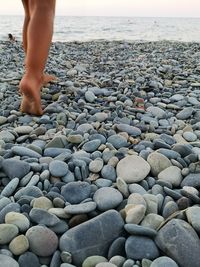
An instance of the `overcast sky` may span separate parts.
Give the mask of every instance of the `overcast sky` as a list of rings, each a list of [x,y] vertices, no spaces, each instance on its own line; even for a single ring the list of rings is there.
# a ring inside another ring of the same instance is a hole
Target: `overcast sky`
[[[131,16],[166,17],[200,17],[200,0],[57,0],[57,8],[56,15],[77,16]],[[0,14],[7,15],[19,15],[23,14],[23,9],[20,0],[0,0]]]

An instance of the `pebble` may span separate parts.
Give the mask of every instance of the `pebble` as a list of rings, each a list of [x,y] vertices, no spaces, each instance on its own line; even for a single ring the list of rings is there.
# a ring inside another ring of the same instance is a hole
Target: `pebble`
[[[66,175],[68,171],[68,166],[65,162],[58,160],[54,160],[50,162],[49,166],[49,170],[52,176],[58,177],[62,177]]]
[[[18,212],[8,212],[5,217],[5,223],[7,224],[11,224],[15,225],[19,228],[20,232],[24,232],[29,229],[30,224],[29,220],[25,215]]]
[[[12,159],[5,159],[4,161],[3,159],[2,166],[3,170],[10,179],[17,178],[21,179],[23,177],[30,171],[30,165],[26,162],[20,160]]]
[[[0,244],[2,245],[7,244],[15,237],[16,237],[19,231],[17,227],[18,226],[16,226],[12,224],[2,224],[4,223],[0,224]]]
[[[13,258],[6,255],[0,254],[0,267],[19,267],[19,265]]]
[[[150,267],[178,267],[178,266],[175,261],[168,257],[165,256],[161,256],[163,257],[160,257],[154,260],[152,263]]]
[[[150,165],[142,158],[138,156],[132,155],[133,156],[128,156],[121,160],[119,162],[117,165],[117,170],[116,168],[117,174],[117,176],[122,178],[125,182],[129,183],[133,183],[138,182],[144,179],[149,174],[150,170]],[[137,168],[134,167],[137,166]]]
[[[24,253],[24,252],[28,250],[29,246],[29,243],[27,238],[23,235],[20,235],[16,237],[10,242],[9,246],[9,250],[15,255],[20,255]]]
[[[38,256],[46,257],[52,255],[55,251],[57,249],[58,243],[58,238],[54,232],[47,228],[43,226],[37,225],[39,226],[34,226],[30,228],[29,229],[26,233],[26,236],[29,242],[30,251],[37,255]]]
[[[162,171],[158,174],[158,179],[161,180],[168,182],[174,186],[177,187],[179,186],[182,180],[182,176],[180,168],[179,168],[175,166],[171,166],[167,168]]]

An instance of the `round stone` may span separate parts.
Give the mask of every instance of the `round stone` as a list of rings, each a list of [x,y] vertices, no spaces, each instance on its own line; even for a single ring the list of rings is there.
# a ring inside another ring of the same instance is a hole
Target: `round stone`
[[[126,216],[125,221],[126,219],[126,223],[139,224],[141,222],[145,215],[146,209],[147,208],[143,205],[128,204],[125,208]]]
[[[40,265],[39,260],[37,256],[31,252],[28,251],[24,253],[25,254],[20,255],[18,261],[20,265],[20,267],[41,267],[41,263]]]
[[[147,161],[150,164],[151,168],[151,172],[153,176],[157,176],[160,172],[169,167],[173,165],[172,164],[170,160],[165,156],[162,154],[157,152],[153,152],[148,156]]]
[[[35,198],[33,201],[33,208],[38,208],[42,209],[47,210],[51,208],[53,208],[53,204],[52,204],[51,200],[50,200],[46,197],[38,197],[40,198]]]
[[[30,250],[34,253],[39,256],[45,257],[49,256],[53,254],[57,248],[58,244],[58,238],[55,233],[46,227],[38,225],[39,226],[34,226],[29,229],[26,233],[26,237],[28,238]]]
[[[49,166],[49,170],[52,176],[58,177],[62,177],[66,175],[68,171],[68,166],[65,162],[58,160],[54,160],[50,162]]]
[[[152,262],[151,267],[178,267],[178,266],[175,261],[168,257],[165,256],[161,256],[163,257],[160,257],[156,259]]]
[[[128,258],[135,260],[141,260],[144,258],[151,259],[151,260],[156,258],[159,256],[159,252],[157,247],[153,240],[152,239],[148,237],[138,236],[129,236],[125,244],[125,248],[126,252]]]
[[[125,182],[130,183],[138,182],[144,179],[148,175],[150,171],[150,167],[149,163],[144,160],[144,159],[140,157],[135,155],[130,155],[132,156],[127,156],[121,160],[119,162],[117,165],[117,176],[123,179],[124,179]]]
[[[10,242],[9,246],[9,250],[15,255],[19,255],[23,254],[26,250],[27,251],[29,247],[29,243],[27,237],[23,235],[20,235],[16,237]]]
[[[123,198],[122,194],[117,190],[113,188],[109,187],[104,187],[99,189],[94,193],[93,199],[96,203],[97,204],[97,208],[101,211],[104,211],[115,208],[122,202]]]
[[[19,264],[12,258],[6,255],[0,254],[0,267],[19,267]]]
[[[0,245],[3,245],[8,243],[15,237],[16,237],[19,231],[17,227],[18,226],[16,226],[12,224],[0,224]]]
[[[14,130],[16,133],[26,135],[24,134],[29,134],[33,131],[33,127],[29,126],[19,126],[15,128],[14,129]]]
[[[99,263],[105,262],[109,261],[104,257],[102,256],[98,256],[94,255],[95,256],[90,256],[85,259],[82,265],[82,267],[94,267]]]
[[[90,162],[89,166],[89,170],[94,173],[96,173],[100,172],[103,167],[103,160],[100,158],[96,158],[96,159]]]
[[[197,138],[196,134],[195,134],[192,132],[184,132],[183,135],[184,139],[189,142],[193,142],[197,140]]]
[[[24,215],[20,213],[16,212],[10,212],[6,214],[5,219],[5,223],[7,224],[11,224],[15,225],[19,228],[20,232],[24,232],[29,228],[30,224],[30,223],[27,217]]]
[[[171,183],[174,186],[179,186],[182,180],[182,178],[181,169],[180,169],[176,166],[171,166],[162,171],[158,174],[158,179],[161,180]]]

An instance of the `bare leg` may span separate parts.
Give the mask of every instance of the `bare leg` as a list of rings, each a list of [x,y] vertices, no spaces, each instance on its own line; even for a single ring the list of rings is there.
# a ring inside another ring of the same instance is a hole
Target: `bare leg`
[[[30,21],[30,9],[29,4],[30,6],[29,0],[22,0],[23,5],[25,13],[23,28],[23,46],[25,54],[27,54],[28,38],[28,29]],[[43,77],[43,84],[45,85],[50,82],[56,80],[56,77],[53,75],[45,74],[44,72]],[[26,61],[25,64],[26,66]]]
[[[20,83],[20,92],[22,93],[23,97],[21,105],[21,111],[27,113],[38,115],[40,115],[43,113],[41,103],[40,90],[43,85],[44,79],[43,75],[45,66],[47,59],[50,46],[52,38],[53,30],[53,23],[55,11],[55,0],[44,0],[40,1],[36,0],[28,0],[28,5],[30,17],[27,28],[24,29],[27,30],[27,35],[26,50],[26,70],[24,75]]]

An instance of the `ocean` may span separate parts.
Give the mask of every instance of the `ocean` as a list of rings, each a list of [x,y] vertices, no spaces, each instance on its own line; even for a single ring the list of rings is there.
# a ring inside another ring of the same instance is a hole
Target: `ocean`
[[[99,40],[103,39],[108,40],[153,41],[160,41],[165,40],[187,42],[200,42],[200,18],[159,18],[121,17],[66,17],[56,16],[55,23],[53,41],[60,41],[64,42],[71,41],[82,41]],[[7,40],[8,33],[12,33],[16,38],[16,39],[21,41],[23,20],[23,16],[0,16],[0,40]]]

